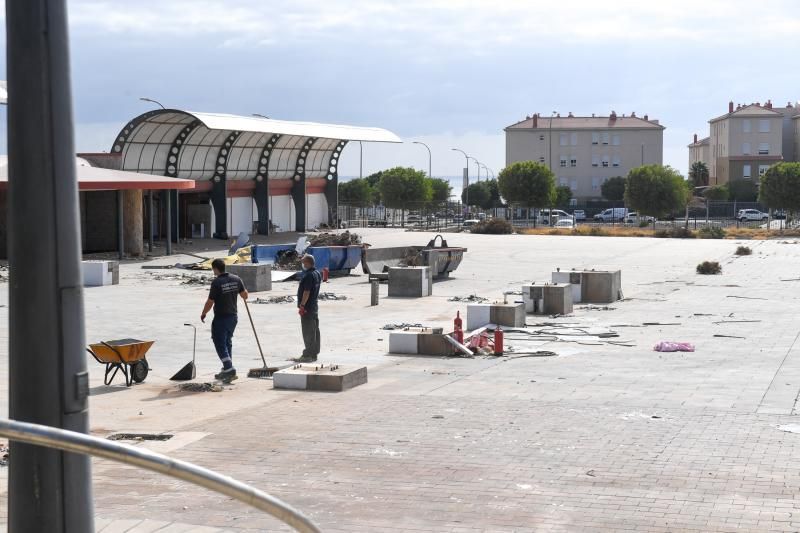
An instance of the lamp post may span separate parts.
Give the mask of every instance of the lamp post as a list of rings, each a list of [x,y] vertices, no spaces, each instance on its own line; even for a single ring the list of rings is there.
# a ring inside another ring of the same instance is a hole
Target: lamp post
[[[475,158],[470,156],[469,159],[471,159],[476,162],[477,176],[477,182],[480,182],[480,171],[481,163]]]
[[[462,150],[457,148],[451,148],[452,151],[456,151],[461,153],[465,156],[466,164],[465,168],[464,185],[464,195],[465,193],[464,202],[467,207],[469,206],[468,201],[469,174],[469,168],[468,170],[470,156]]]
[[[358,140],[360,149],[359,166],[359,178],[363,178],[363,142]]]
[[[552,120],[557,113],[556,111],[553,111],[550,117],[548,127],[548,168],[552,173]]]
[[[162,108],[162,109],[166,109],[164,105],[158,101],[150,98],[144,97],[140,97],[139,100],[142,101],[156,104]]]
[[[424,146],[427,149],[429,157],[429,162],[428,177],[431,178],[432,176],[432,160],[431,149],[426,143],[418,141],[412,141],[413,144],[416,144]]]

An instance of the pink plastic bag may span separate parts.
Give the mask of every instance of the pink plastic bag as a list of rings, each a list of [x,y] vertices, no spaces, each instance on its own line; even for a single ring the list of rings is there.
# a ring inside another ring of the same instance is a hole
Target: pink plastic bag
[[[684,342],[660,341],[654,347],[654,351],[663,352],[675,352],[679,351],[686,352],[695,352],[695,347],[692,343]]]

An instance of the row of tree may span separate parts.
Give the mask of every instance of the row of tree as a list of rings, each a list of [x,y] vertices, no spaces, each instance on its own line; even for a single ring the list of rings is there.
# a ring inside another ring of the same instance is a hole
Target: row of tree
[[[405,167],[396,167],[391,169],[377,172],[364,178],[358,178],[339,184],[339,199],[341,203],[359,206],[364,206],[381,204],[390,208],[402,208],[416,204],[429,203],[435,205],[442,204],[449,199],[452,189],[448,181],[440,178],[430,178],[424,172]]]

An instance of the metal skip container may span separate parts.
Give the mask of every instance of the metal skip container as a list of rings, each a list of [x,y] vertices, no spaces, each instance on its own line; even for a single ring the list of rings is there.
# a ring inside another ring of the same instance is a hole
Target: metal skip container
[[[427,266],[431,268],[433,279],[445,278],[458,268],[468,248],[460,247],[450,247],[441,235],[437,235],[425,246],[416,246],[381,248],[363,247],[361,254],[362,271],[373,279],[388,280],[388,268],[416,266]]]

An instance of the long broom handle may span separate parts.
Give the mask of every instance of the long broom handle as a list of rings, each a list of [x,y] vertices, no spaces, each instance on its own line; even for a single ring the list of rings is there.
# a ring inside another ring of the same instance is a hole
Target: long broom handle
[[[261,346],[251,314],[249,308],[248,304],[245,299],[244,302],[247,313],[257,344],[262,361],[266,368],[267,365]]]

